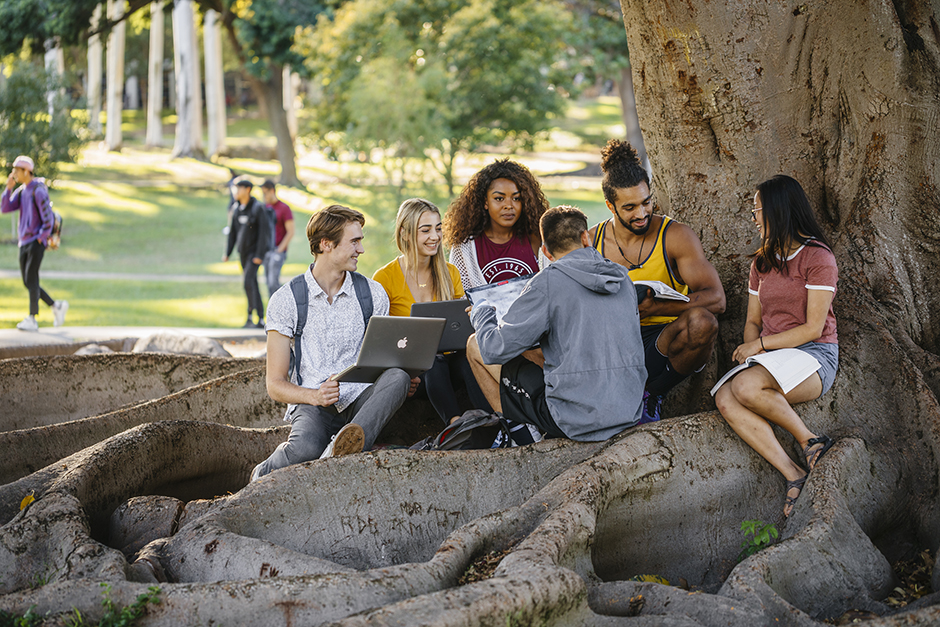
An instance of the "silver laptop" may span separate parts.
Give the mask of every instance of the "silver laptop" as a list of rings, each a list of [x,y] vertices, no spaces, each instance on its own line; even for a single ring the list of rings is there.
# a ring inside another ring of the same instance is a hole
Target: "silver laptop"
[[[407,372],[412,378],[431,368],[433,363],[446,321],[442,318],[434,318],[391,316],[371,316],[356,363],[333,377],[336,381],[374,383],[384,370],[391,368],[399,368]]]
[[[459,350],[465,350],[469,336],[474,332],[470,322],[469,315],[466,310],[470,303],[467,298],[452,300],[414,303],[411,308],[411,316],[442,318],[446,320],[445,328],[438,347],[438,352],[443,352]]]

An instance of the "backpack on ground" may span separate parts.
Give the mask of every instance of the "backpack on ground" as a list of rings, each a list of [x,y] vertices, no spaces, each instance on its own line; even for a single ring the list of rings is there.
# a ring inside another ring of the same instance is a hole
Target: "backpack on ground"
[[[506,448],[511,446],[511,438],[508,424],[502,414],[483,410],[469,410],[448,426],[436,436],[431,436],[411,446],[411,450],[462,450],[500,448]]]
[[[302,351],[301,337],[306,323],[308,310],[308,289],[304,273],[291,278],[290,287],[297,306],[297,320],[292,341],[288,374],[288,379],[295,382],[298,386],[302,385],[302,378],[300,374],[300,363]],[[358,272],[351,272],[354,289],[362,311],[364,323],[364,329],[368,327],[368,323],[373,313],[373,301],[371,289],[367,278]]]

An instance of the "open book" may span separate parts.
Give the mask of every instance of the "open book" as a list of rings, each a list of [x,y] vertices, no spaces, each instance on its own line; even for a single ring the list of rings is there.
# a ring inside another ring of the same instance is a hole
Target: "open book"
[[[638,300],[641,301],[645,298],[647,287],[653,291],[653,297],[657,299],[676,300],[686,302],[690,301],[689,297],[675,290],[661,281],[651,280],[642,280],[633,282],[637,290]]]
[[[713,397],[722,385],[740,371],[757,364],[764,366],[776,380],[785,395],[821,367],[818,361],[811,355],[795,348],[786,348],[758,354],[747,358],[744,363],[733,368],[724,375],[710,391]]]

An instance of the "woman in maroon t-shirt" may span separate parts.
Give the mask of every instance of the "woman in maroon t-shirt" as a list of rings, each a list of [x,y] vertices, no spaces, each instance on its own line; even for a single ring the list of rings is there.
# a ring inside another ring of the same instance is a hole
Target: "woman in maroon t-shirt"
[[[808,476],[822,456],[833,444],[831,438],[811,432],[790,405],[818,398],[831,387],[838,364],[838,349],[835,319],[832,308],[838,275],[834,256],[814,216],[804,191],[797,181],[784,175],[778,175],[758,186],[752,215],[761,234],[761,246],[753,259],[749,283],[749,296],[743,342],[734,352],[733,359],[740,363],[757,354],[778,349],[795,348],[816,358],[821,367],[786,393],[767,369],[759,365],[743,370],[719,388],[715,397],[718,410],[737,434],[781,473],[786,481],[785,516],[789,516]],[[791,459],[774,435],[771,424],[776,424],[790,433],[798,442],[805,458],[806,470]]]
[[[465,289],[537,272],[540,246],[539,220],[549,206],[536,178],[525,166],[507,159],[501,159],[485,167],[474,175],[458,197],[450,206],[443,220],[445,242],[451,249],[450,261],[458,268]]]

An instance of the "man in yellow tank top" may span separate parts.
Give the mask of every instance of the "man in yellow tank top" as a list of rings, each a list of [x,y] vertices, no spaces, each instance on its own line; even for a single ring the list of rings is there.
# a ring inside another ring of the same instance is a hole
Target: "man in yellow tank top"
[[[628,142],[611,139],[602,151],[603,189],[607,206],[614,216],[589,231],[595,248],[605,257],[626,267],[631,280],[657,280],[688,296],[689,302],[655,299],[649,294],[638,303],[648,378],[644,398],[644,413],[641,423],[659,420],[661,403],[666,393],[690,374],[703,368],[710,356],[717,336],[718,325],[716,317],[724,311],[726,302],[724,291],[716,271],[706,258],[700,240],[690,228],[667,217],[653,214],[654,205],[648,173],[641,163],[636,152]]]

